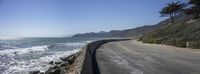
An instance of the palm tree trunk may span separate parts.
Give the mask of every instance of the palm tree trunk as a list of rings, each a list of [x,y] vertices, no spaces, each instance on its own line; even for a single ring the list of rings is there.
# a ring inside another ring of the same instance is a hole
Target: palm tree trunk
[[[174,23],[174,18],[173,14],[170,14],[171,22],[173,25]]]

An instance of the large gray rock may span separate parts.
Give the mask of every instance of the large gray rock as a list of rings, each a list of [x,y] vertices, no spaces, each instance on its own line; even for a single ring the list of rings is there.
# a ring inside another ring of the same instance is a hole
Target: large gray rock
[[[40,71],[30,71],[29,74],[40,74]]]
[[[61,70],[59,66],[53,66],[55,67],[51,67],[44,73],[47,74],[60,74]]]
[[[64,62],[60,64],[60,67],[65,67],[69,65],[69,62]]]

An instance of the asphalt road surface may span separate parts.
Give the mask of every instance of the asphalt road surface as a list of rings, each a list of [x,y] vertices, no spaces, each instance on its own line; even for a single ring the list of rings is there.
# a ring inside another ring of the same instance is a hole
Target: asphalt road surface
[[[179,48],[170,46],[151,44],[144,44],[135,40],[128,40],[130,41],[125,41],[111,42],[104,44],[96,51],[96,59],[98,64],[99,70],[101,74],[200,74],[200,51],[199,49],[195,49]]]

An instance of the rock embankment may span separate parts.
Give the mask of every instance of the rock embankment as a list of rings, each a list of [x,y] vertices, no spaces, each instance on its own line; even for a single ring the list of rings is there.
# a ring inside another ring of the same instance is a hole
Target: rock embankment
[[[44,73],[39,71],[32,71],[28,73],[31,74],[80,74],[80,72],[82,68],[82,66],[84,59],[86,49],[84,48],[78,52],[67,57],[63,57],[59,59],[63,60],[59,62],[50,61],[49,64],[53,66],[51,67],[46,71]]]
[[[70,68],[68,69],[66,74],[81,74],[82,67],[84,62],[86,52],[86,48],[84,46],[83,48],[79,53],[79,54],[72,64],[68,67]]]

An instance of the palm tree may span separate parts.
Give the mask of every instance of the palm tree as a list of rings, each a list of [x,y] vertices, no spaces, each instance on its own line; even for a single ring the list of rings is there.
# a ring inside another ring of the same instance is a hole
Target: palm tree
[[[164,17],[170,17],[171,18],[171,22],[173,25],[176,15],[180,13],[180,12],[185,6],[185,4],[184,3],[180,3],[178,0],[178,2],[174,2],[167,4],[167,6],[163,8],[160,12],[161,16]]]
[[[189,3],[191,5],[190,8],[184,10],[187,15],[193,15],[193,19],[195,19],[199,17],[200,13],[200,0],[190,0]]]
[[[193,4],[199,6],[200,6],[200,0],[190,0],[189,3],[189,4]]]

